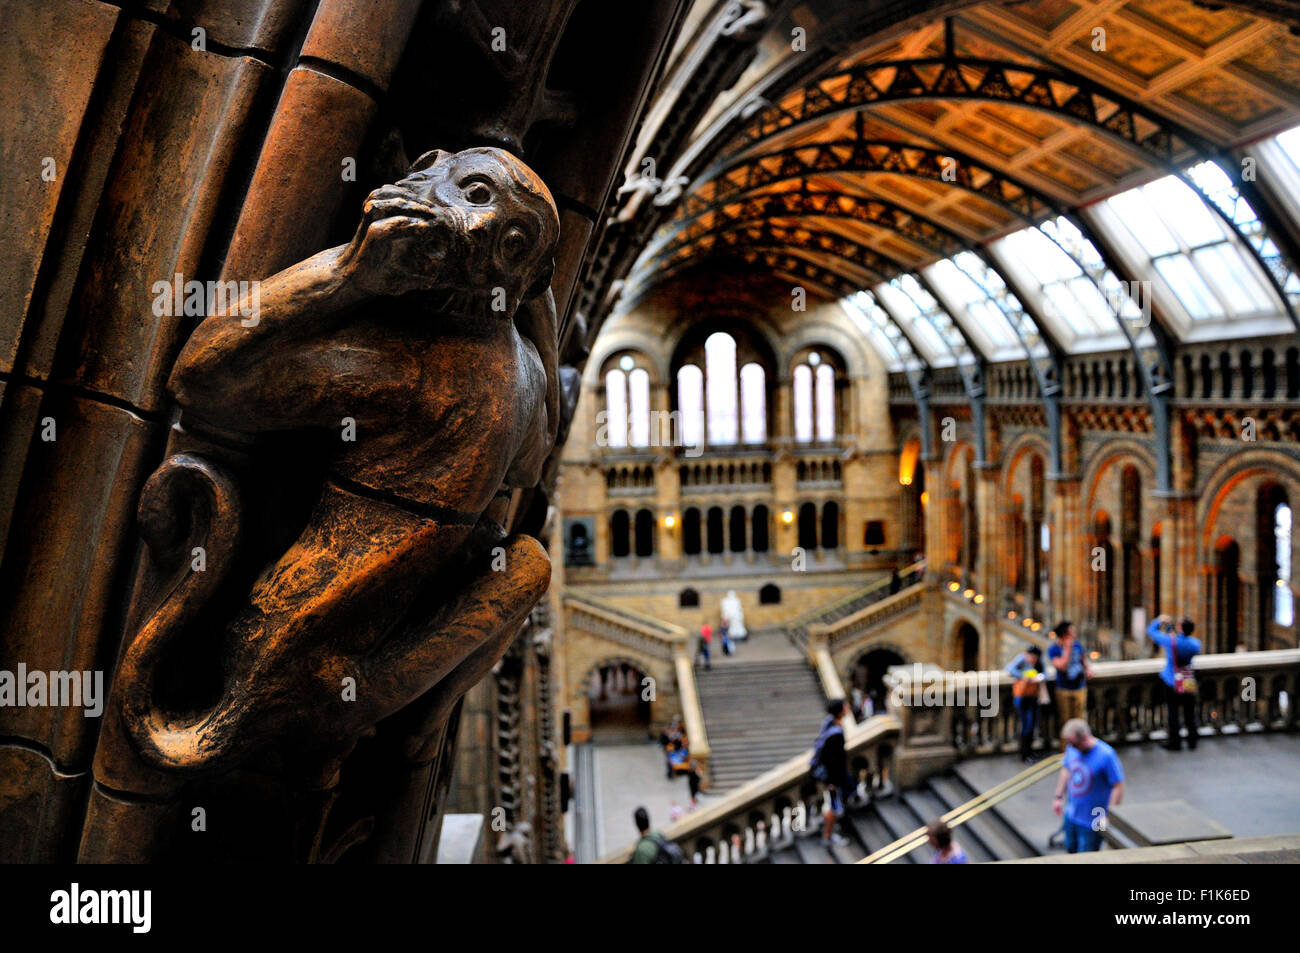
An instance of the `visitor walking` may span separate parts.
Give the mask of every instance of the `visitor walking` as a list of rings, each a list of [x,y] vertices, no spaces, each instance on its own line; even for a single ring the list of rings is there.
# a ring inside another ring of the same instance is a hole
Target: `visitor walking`
[[[1124,791],[1124,773],[1118,756],[1109,744],[1093,736],[1087,722],[1079,717],[1066,722],[1062,730],[1062,739],[1066,747],[1063,765],[1058,778],[1053,806],[1054,813],[1063,817],[1066,849],[1070,853],[1098,851],[1108,819],[1109,810],[1121,803]]]
[[[1037,646],[1031,646],[1016,656],[1007,668],[1008,673],[1016,680],[1013,686],[1013,697],[1019,720],[1020,758],[1026,763],[1033,763],[1032,745],[1038,722],[1040,700],[1039,696],[1044,680],[1041,663],[1041,649]]]
[[[1083,648],[1078,639],[1074,624],[1069,621],[1060,621],[1055,628],[1053,644],[1048,648],[1048,662],[1056,669],[1055,688],[1057,709],[1059,721],[1062,725],[1073,719],[1083,719],[1086,715],[1087,680],[1093,676]]]
[[[628,864],[678,864],[685,863],[685,855],[680,847],[663,837],[661,833],[652,830],[646,808],[638,807],[634,814],[634,821],[640,836]]]
[[[933,821],[927,826],[927,839],[934,852],[930,862],[934,864],[968,864],[968,859],[964,851],[952,837],[952,832],[947,823],[940,818]]]
[[[1146,635],[1165,652],[1165,665],[1160,674],[1164,687],[1167,715],[1167,732],[1166,749],[1173,751],[1181,750],[1181,721],[1185,721],[1188,731],[1188,748],[1195,751],[1198,739],[1198,691],[1192,659],[1202,651],[1202,643],[1191,635],[1195,629],[1194,621],[1185,617],[1176,627],[1170,615],[1162,614],[1147,627]]]
[[[845,845],[850,841],[834,830],[836,820],[844,814],[846,797],[854,789],[848,771],[842,720],[849,707],[845,699],[835,699],[827,705],[827,712],[816,740],[810,765],[814,779],[826,786],[827,794],[822,841],[824,846]]]
[[[700,632],[700,636],[699,649],[704,661],[706,671],[711,671],[711,666],[710,647],[712,636],[712,627],[706,622],[701,625]]]

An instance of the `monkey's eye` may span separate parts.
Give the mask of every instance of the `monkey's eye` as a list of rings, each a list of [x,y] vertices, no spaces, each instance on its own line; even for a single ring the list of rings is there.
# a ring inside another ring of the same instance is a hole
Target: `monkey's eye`
[[[464,193],[467,200],[472,204],[481,206],[489,204],[492,199],[492,191],[486,184],[480,181],[473,181],[466,186]]]
[[[502,240],[502,248],[506,257],[513,260],[519,257],[527,250],[529,242],[526,235],[519,227],[510,227],[506,232]]]

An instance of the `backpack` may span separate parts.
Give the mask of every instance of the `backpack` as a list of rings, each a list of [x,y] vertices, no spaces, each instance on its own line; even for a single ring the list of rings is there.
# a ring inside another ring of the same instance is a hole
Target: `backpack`
[[[825,742],[834,731],[838,729],[842,734],[842,729],[827,715],[827,722],[819,733],[809,765],[813,779],[821,783],[826,783],[830,781],[829,775],[825,766],[821,761],[821,755]]]
[[[686,864],[686,859],[683,850],[675,843],[659,835],[646,835],[656,845],[657,851],[654,862],[656,864]]]
[[[1168,649],[1168,653],[1172,662],[1174,684],[1173,688],[1176,693],[1193,695],[1197,693],[1198,687],[1192,662],[1195,657],[1195,653],[1188,657],[1186,664],[1180,665],[1175,647],[1176,636],[1171,633]]]

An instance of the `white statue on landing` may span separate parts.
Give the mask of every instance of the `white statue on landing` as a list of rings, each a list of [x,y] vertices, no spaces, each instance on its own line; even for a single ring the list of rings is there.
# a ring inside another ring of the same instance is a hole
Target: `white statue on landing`
[[[744,615],[741,602],[734,590],[729,590],[720,603],[720,612],[722,620],[727,624],[729,637],[733,639],[744,639],[748,635],[744,622]]]

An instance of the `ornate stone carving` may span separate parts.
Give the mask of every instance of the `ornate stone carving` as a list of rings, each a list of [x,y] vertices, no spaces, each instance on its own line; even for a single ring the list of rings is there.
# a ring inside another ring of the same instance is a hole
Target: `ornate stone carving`
[[[560,221],[548,189],[525,164],[502,150],[482,148],[424,154],[401,181],[371,193],[355,237],[262,281],[257,318],[208,316],[188,341],[168,382],[188,428],[245,444],[277,435],[315,433],[324,449],[323,487],[298,537],[255,578],[219,631],[220,682],[210,693],[179,691],[163,677],[217,588],[238,583],[241,491],[227,464],[198,454],[175,454],[159,468],[143,491],[139,518],[156,560],[172,566],[197,537],[207,556],[204,572],[184,571],[126,648],[117,683],[124,727],[147,763],[169,772],[189,772],[228,766],[272,747],[306,765],[317,784],[330,785],[344,756],[378,721],[419,701],[424,738],[434,738],[461,694],[491,669],[550,580],[544,548],[527,536],[506,541],[503,525],[511,489],[535,485],[554,442],[559,418],[556,319],[548,281]],[[490,548],[504,546],[504,570],[492,572]]]

